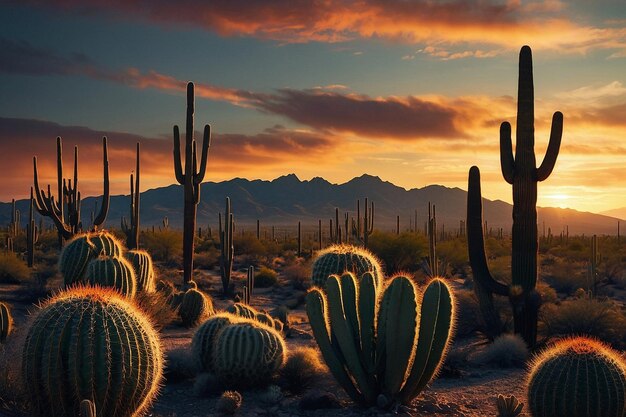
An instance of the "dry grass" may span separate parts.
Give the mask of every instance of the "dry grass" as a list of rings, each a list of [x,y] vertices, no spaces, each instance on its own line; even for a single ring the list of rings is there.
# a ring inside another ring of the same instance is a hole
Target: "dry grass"
[[[288,358],[280,371],[280,380],[283,387],[296,395],[311,387],[324,371],[325,367],[320,360],[319,355],[316,349],[305,347],[299,347],[290,351]]]

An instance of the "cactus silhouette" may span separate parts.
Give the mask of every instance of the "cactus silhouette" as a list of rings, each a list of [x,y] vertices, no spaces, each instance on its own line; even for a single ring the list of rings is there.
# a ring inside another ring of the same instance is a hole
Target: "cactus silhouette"
[[[177,182],[184,187],[184,213],[183,236],[183,267],[184,271],[183,282],[185,283],[193,279],[193,266],[194,240],[196,228],[196,212],[200,199],[200,187],[205,175],[211,138],[209,125],[205,125],[204,130],[200,163],[198,168],[196,145],[194,137],[194,84],[190,82],[187,85],[186,137],[185,144],[185,150],[184,171],[180,147],[180,138],[178,125],[173,127],[174,144],[174,169]]]
[[[222,227],[222,217],[220,213],[219,218],[220,254],[220,272],[223,290],[224,295],[231,292],[230,282],[234,258],[234,246],[233,242],[234,226],[234,217],[231,211],[230,197],[226,197],[226,210],[224,216],[224,224]]]
[[[29,219],[27,225],[26,232],[27,256],[27,262],[28,266],[32,268],[34,265],[34,245],[38,242],[40,230],[35,224],[34,215],[34,200],[33,189],[31,186],[30,194],[29,215]]]
[[[536,343],[537,319],[541,298],[536,289],[538,240],[536,203],[537,199],[537,183],[548,178],[554,167],[559,151],[562,133],[563,117],[560,112],[554,112],[549,143],[543,162],[537,169],[534,148],[534,97],[531,49],[527,46],[521,48],[519,59],[519,71],[516,150],[513,156],[510,123],[503,122],[500,129],[500,158],[503,177],[513,188],[512,260],[511,266],[512,284],[508,286],[496,281],[490,273],[486,261],[482,224],[482,200],[480,186],[480,173],[477,167],[472,167],[469,172],[467,210],[467,233],[469,257],[474,277],[475,290],[481,305],[481,309],[488,332],[493,337],[500,333],[501,327],[498,315],[493,305],[493,294],[508,296],[512,305],[515,333],[520,334],[532,349]]]
[[[139,249],[140,205],[140,143],[137,141],[136,148],[136,161],[135,174],[130,174],[130,210],[129,221],[127,221],[125,217],[122,217],[121,224],[121,228],[126,236],[126,245],[128,249]]]

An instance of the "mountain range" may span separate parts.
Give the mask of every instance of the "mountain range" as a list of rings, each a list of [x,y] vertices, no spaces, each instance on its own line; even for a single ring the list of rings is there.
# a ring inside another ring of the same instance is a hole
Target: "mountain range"
[[[333,184],[320,177],[302,181],[293,173],[269,181],[237,178],[221,182],[206,182],[201,185],[201,198],[197,214],[198,227],[217,229],[218,213],[224,211],[226,196],[230,197],[235,218],[238,228],[254,225],[258,218],[264,228],[270,225],[296,227],[298,220],[307,228],[317,227],[318,219],[322,219],[326,231],[328,227],[328,220],[335,217],[335,208],[339,207],[341,223],[345,211],[355,214],[357,199],[361,199],[361,211],[366,197],[375,204],[375,229],[395,230],[396,216],[400,216],[401,230],[409,229],[414,220],[417,209],[417,226],[422,229],[428,217],[428,202],[436,205],[437,224],[447,230],[458,230],[460,221],[465,219],[467,192],[461,189],[434,185],[407,190],[377,177],[365,174],[342,184]],[[558,208],[538,208],[538,222],[540,235],[544,226],[555,235],[568,228],[570,234],[616,234],[618,218],[611,216]],[[171,185],[142,192],[140,210],[142,228],[160,224],[165,216],[171,227],[182,227],[183,189],[181,185]],[[483,200],[484,219],[490,228],[510,231],[512,220],[512,205],[500,200]],[[121,217],[129,214],[129,196],[118,195],[111,197],[106,226],[119,227]],[[98,197],[83,198],[82,215],[84,224],[89,224],[89,219]],[[0,225],[9,224],[11,203],[0,203]],[[22,222],[25,223],[28,211],[28,200],[19,200],[16,205],[22,214]]]

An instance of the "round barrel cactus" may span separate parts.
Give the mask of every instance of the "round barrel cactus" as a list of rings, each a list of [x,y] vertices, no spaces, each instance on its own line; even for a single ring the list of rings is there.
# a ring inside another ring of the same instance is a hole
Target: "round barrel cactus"
[[[94,251],[96,256],[100,256],[119,257],[123,254],[124,248],[120,240],[112,234],[106,231],[102,231],[89,234],[89,238],[95,247]]]
[[[275,372],[281,367],[286,353],[286,345],[281,335],[275,330],[262,324],[246,320],[245,322],[237,323],[224,327],[219,333],[214,349],[214,365],[215,373],[222,382],[228,386],[258,386],[267,383]]]
[[[240,320],[240,318],[228,313],[220,313],[211,317],[202,324],[195,332],[192,341],[192,354],[196,363],[200,366],[203,371],[210,372],[214,372],[213,361],[214,346],[219,333],[223,328]]]
[[[577,337],[560,341],[536,358],[531,369],[528,382],[528,404],[533,417],[621,417],[625,414],[626,366],[618,353],[598,341],[582,337]]]
[[[111,288],[77,287],[60,293],[43,305],[31,325],[24,344],[22,374],[28,398],[33,408],[33,415],[44,417],[72,417],[80,415],[81,399],[91,399],[99,417],[128,417],[142,415],[154,400],[158,392],[163,372],[163,357],[158,335],[145,315],[129,301]]]
[[[256,309],[246,304],[237,302],[227,307],[226,311],[237,316],[249,319],[255,319],[257,314],[260,313]]]
[[[312,285],[324,288],[327,280],[330,275],[341,275],[345,272],[352,272],[356,277],[360,277],[367,272],[371,272],[374,276],[377,287],[382,283],[383,275],[382,268],[379,262],[375,256],[365,249],[350,245],[344,244],[339,245],[332,245],[321,251],[319,253],[312,265]]]
[[[0,302],[0,343],[4,341],[10,334],[12,330],[12,317],[10,313],[10,310],[7,304]]]
[[[131,250],[125,253],[125,255],[128,261],[132,264],[135,274],[137,285],[137,291],[143,291],[148,293],[152,293],[156,291],[154,269],[152,259],[149,253],[143,250]]]
[[[113,257],[99,257],[89,262],[87,267],[86,276],[88,282],[92,285],[96,285],[104,287],[112,287],[116,289],[122,294],[130,298],[134,297],[137,285],[133,268],[131,264],[123,258]]]
[[[188,327],[192,327],[196,325],[207,317],[213,315],[215,312],[213,306],[212,300],[199,291],[194,289],[190,289],[185,292],[180,305],[179,312],[181,318],[184,325]]]
[[[94,259],[95,246],[91,241],[88,234],[84,233],[76,236],[66,244],[60,254],[58,266],[59,270],[63,277],[64,283],[66,287],[82,281],[86,268],[90,260]]]

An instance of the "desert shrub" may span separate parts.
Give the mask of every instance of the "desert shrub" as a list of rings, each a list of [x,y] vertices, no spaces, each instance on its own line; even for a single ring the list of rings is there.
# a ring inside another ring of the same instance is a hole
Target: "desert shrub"
[[[485,249],[486,253],[490,259],[502,257],[506,256],[510,256],[511,252],[511,239],[497,239],[493,237],[485,237]]]
[[[0,283],[17,284],[28,281],[30,277],[30,270],[25,262],[13,253],[4,253],[0,253]]]
[[[459,273],[459,272],[464,270],[469,263],[467,243],[465,239],[456,238],[437,243],[437,256],[442,262],[450,265],[453,274]]]
[[[579,288],[589,288],[589,282],[585,265],[580,263],[569,261],[566,259],[558,259],[550,266],[545,268],[545,273],[544,280],[559,293],[571,294]]]
[[[266,267],[261,267],[255,275],[254,288],[267,288],[275,285],[278,281],[277,274],[274,270]]]
[[[406,270],[413,271],[419,268],[423,257],[427,255],[427,251],[428,245],[424,236],[411,233],[403,233],[399,235],[377,231],[375,230],[369,238],[368,249],[372,252],[384,263],[386,271],[390,275],[397,272]]]
[[[149,252],[154,260],[168,263],[173,261],[182,256],[182,236],[181,232],[168,229],[158,231],[153,232],[145,232],[141,234],[140,240],[143,249]]]
[[[241,407],[242,403],[242,397],[240,393],[236,391],[225,391],[218,400],[216,406],[216,410],[221,413],[228,414],[233,414]]]
[[[470,350],[466,347],[454,347],[449,350],[441,367],[439,377],[446,378],[459,378],[463,376],[463,370],[468,366]]]
[[[286,389],[295,394],[299,394],[309,388],[320,376],[324,371],[325,368],[320,359],[317,350],[309,347],[299,347],[290,351],[287,359],[280,371],[280,377],[281,385]]]
[[[284,268],[283,275],[290,284],[296,289],[300,290],[304,290],[308,289],[311,275],[311,270],[310,266],[306,266],[302,264],[294,264]]]
[[[612,301],[584,298],[565,301],[558,305],[549,305],[541,310],[540,315],[543,331],[547,337],[558,337],[572,335],[585,335],[597,338],[618,348],[626,347],[626,317]]]
[[[211,269],[219,265],[220,251],[213,247],[212,248],[194,255],[194,268],[201,269]]]
[[[511,283],[511,254],[506,255],[491,259],[488,259],[489,269],[493,277],[497,280],[507,284]]]
[[[176,312],[168,302],[168,299],[165,293],[159,291],[151,293],[141,291],[136,294],[135,299],[134,299],[137,305],[151,320],[157,330],[167,326],[176,320],[178,316]]]
[[[543,282],[538,281],[536,287],[537,292],[541,295],[542,304],[555,303],[559,300],[556,292],[554,288]]]
[[[467,290],[455,290],[456,311],[455,333],[457,337],[467,337],[471,335],[480,328],[481,317],[478,302],[473,291]]]
[[[525,342],[519,335],[511,334],[505,334],[498,337],[491,343],[475,355],[474,359],[477,363],[492,365],[505,368],[512,367],[522,367],[524,366],[529,354],[528,348]]]
[[[255,234],[246,233],[242,236],[237,236],[234,240],[234,250],[236,254],[245,254],[254,256],[259,257],[264,257],[268,254],[267,250],[265,246],[261,240],[257,239]]]

